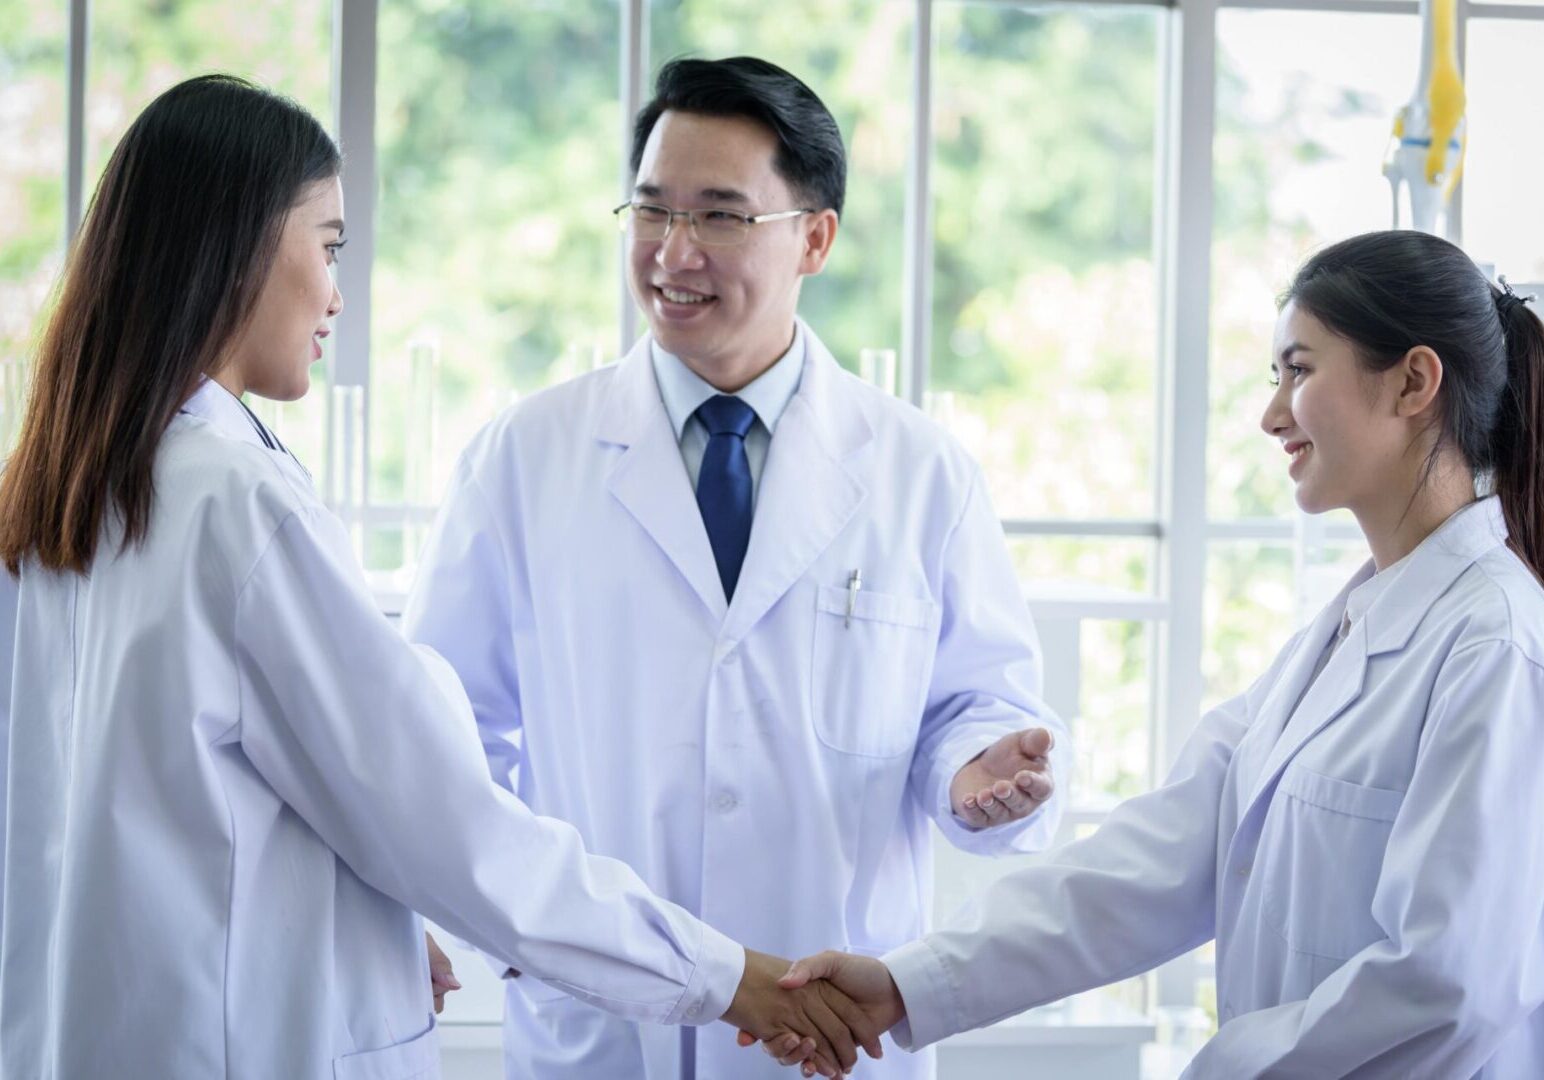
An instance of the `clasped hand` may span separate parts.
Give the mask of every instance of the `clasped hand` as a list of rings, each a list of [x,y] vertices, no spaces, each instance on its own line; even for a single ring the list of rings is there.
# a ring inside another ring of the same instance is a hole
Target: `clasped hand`
[[[878,1038],[888,1025],[880,1026],[882,1017],[856,1002],[833,981],[803,973],[778,958],[746,949],[746,970],[732,1003],[721,1019],[740,1029],[740,1043],[747,1046],[759,1041],[784,1064],[803,1064],[805,1076],[839,1077],[856,1066],[859,1046],[874,1059],[883,1055]]]
[[[734,1004],[722,1018],[740,1028],[739,1044],[746,1047],[760,1041],[765,1051],[785,1065],[801,1065],[803,1075],[833,1077],[850,1071],[856,1063],[858,1045],[873,1059],[883,1056],[878,1037],[905,1017],[903,1002],[888,969],[877,959],[828,951],[787,966],[772,957],[747,950],[747,973]],[[747,1005],[764,1002],[772,1015],[758,1015],[754,1008],[736,1013],[744,995]]]

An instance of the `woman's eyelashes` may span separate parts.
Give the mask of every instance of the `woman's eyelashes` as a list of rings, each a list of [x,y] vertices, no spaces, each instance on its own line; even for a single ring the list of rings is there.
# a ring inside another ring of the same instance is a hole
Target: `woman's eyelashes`
[[[1279,367],[1273,365],[1268,380],[1272,387],[1279,387],[1284,377],[1289,384],[1293,383],[1303,375],[1307,373],[1308,369],[1300,364],[1286,363]]]
[[[347,241],[343,239],[338,240],[324,245],[328,253],[327,260],[329,265],[335,264],[338,260],[341,249],[346,245]]]

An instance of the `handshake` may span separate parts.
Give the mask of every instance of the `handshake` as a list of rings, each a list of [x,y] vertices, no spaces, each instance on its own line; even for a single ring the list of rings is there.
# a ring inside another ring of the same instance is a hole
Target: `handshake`
[[[804,1076],[836,1077],[852,1070],[859,1046],[874,1059],[883,1056],[878,1037],[905,1018],[905,1006],[885,964],[871,957],[827,951],[785,967],[776,957],[746,949],[746,970],[732,1004],[721,1019],[740,1028],[739,1043],[748,1047],[758,1042],[784,1065],[801,1065]],[[971,828],[990,828],[1027,817],[1052,796],[1055,788],[1048,757],[1055,741],[1049,730],[1037,728],[1006,735],[958,770],[949,789],[955,815]]]
[[[720,1019],[739,1028],[739,1043],[747,1047],[762,1041],[765,1051],[785,1065],[802,1065],[803,1076],[836,1077],[852,1070],[859,1046],[873,1058],[882,1057],[879,1037],[906,1016],[902,999],[885,966],[877,959],[827,951],[789,966],[774,956],[746,949],[746,968],[731,1005]],[[443,1011],[445,993],[461,988],[449,959],[431,936],[426,934],[435,1013]]]
[[[857,1062],[859,1046],[873,1059],[883,1056],[879,1037],[906,1016],[902,997],[884,964],[873,958],[828,951],[787,966],[775,957],[746,949],[746,970],[732,1003],[721,1019],[740,1029],[739,1043],[747,1047],[761,1041],[765,1051],[785,1065],[800,1065],[804,1076],[836,1077],[849,1073]]]

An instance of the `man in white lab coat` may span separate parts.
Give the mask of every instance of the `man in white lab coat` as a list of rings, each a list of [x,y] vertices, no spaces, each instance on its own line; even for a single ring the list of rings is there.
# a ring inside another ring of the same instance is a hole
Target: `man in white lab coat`
[[[931,914],[931,820],[960,848],[983,853],[1038,850],[1055,835],[1051,744],[1066,735],[1041,701],[1038,645],[978,466],[918,410],[846,374],[795,311],[803,277],[822,269],[836,235],[846,174],[840,132],[820,100],[793,76],[760,60],[671,62],[634,131],[634,197],[625,205],[631,286],[652,331],[616,365],[538,395],[493,422],[463,454],[404,620],[410,637],[438,649],[456,668],[471,698],[493,774],[538,812],[573,822],[591,850],[625,859],[657,891],[754,948],[795,956],[830,944],[875,956],[922,932]],[[629,1023],[510,972],[504,1049],[510,1080],[741,1078],[782,1074],[768,1056],[736,1047],[733,1031],[681,1031]],[[932,1057],[893,1053],[860,1067],[874,1077],[931,1077]]]

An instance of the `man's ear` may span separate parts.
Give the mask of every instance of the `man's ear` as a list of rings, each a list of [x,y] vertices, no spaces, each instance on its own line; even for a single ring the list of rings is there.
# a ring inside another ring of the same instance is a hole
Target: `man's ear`
[[[1442,382],[1444,371],[1441,359],[1433,349],[1423,345],[1412,348],[1388,374],[1396,380],[1395,414],[1404,418],[1430,417]]]
[[[800,274],[813,275],[821,272],[828,258],[839,227],[839,221],[836,212],[828,208],[804,218],[804,248],[800,264]]]

